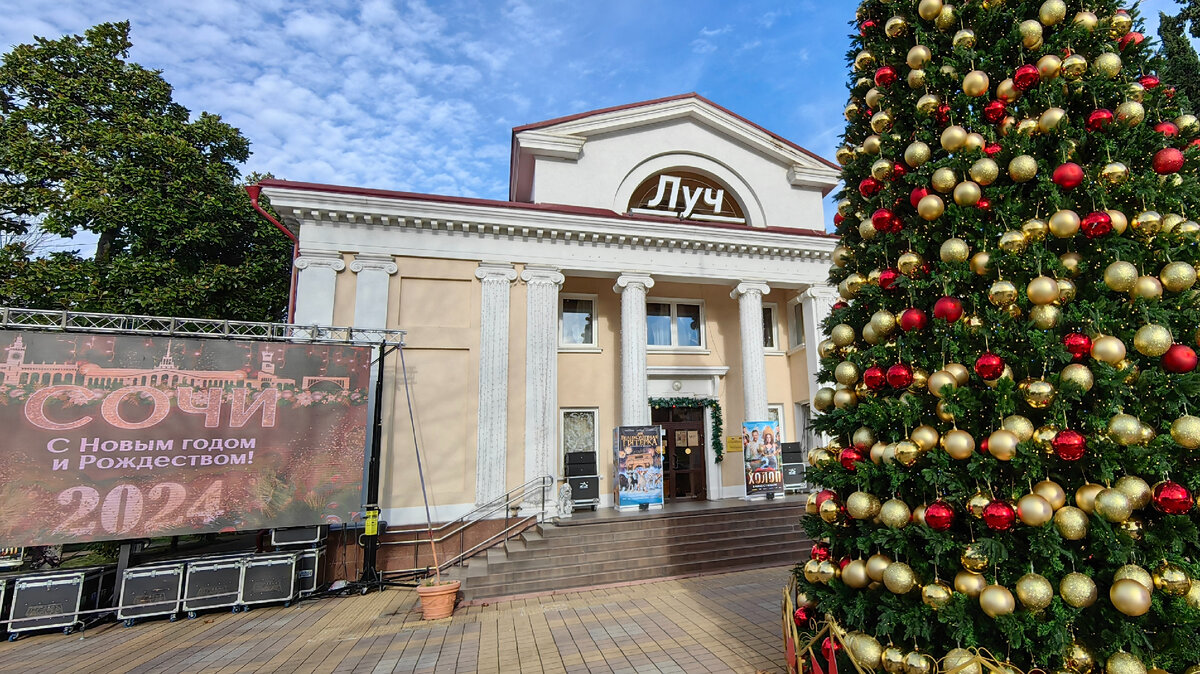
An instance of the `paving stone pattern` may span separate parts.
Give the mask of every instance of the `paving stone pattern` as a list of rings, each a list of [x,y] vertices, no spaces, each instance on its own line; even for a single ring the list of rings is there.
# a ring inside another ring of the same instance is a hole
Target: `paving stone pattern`
[[[303,602],[296,606],[256,608],[245,614],[214,613],[172,623],[160,619],[125,628],[110,623],[87,630],[83,638],[56,633],[32,636],[0,645],[0,672],[278,672],[300,674],[313,672],[506,673],[780,672],[783,659],[778,604],[789,570],[788,566],[552,594],[459,608],[451,619],[421,621],[414,590],[394,589],[368,595]]]

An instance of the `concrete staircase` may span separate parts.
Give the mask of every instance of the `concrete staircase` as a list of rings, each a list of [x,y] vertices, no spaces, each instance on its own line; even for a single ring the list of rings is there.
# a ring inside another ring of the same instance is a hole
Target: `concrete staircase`
[[[589,513],[555,524],[542,524],[467,561],[462,591],[466,601],[681,575],[791,564],[804,560],[811,545],[800,524],[805,505],[799,498],[785,502],[763,502],[688,512],[652,512],[594,517]]]

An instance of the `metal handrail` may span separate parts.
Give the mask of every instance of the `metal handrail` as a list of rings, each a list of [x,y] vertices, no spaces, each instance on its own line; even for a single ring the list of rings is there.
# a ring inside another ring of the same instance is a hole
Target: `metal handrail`
[[[494,544],[500,539],[507,540],[510,533],[529,524],[528,519],[533,518],[537,524],[545,520],[546,510],[546,489],[554,485],[554,478],[548,474],[530,480],[523,484],[457,518],[434,529],[437,533],[447,529],[451,530],[432,540],[433,544],[442,543],[457,535],[459,539],[459,553],[440,562],[439,571],[461,563],[474,554]],[[505,513],[505,528],[470,548],[465,548],[465,530],[501,510]],[[532,515],[519,518],[517,522],[509,524],[514,505],[522,503],[536,491],[540,500],[540,509]],[[397,541],[380,541],[379,545],[403,545],[418,546],[432,543],[429,537]],[[394,529],[388,528],[384,534],[426,533],[430,529]],[[386,571],[387,575],[406,574],[425,571],[432,572],[431,567]],[[414,562],[417,553],[414,549]]]

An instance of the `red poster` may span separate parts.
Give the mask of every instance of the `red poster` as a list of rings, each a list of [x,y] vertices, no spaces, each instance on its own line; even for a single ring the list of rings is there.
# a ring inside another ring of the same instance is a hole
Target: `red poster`
[[[346,522],[360,509],[371,348],[359,346],[0,330],[0,546],[26,546]]]

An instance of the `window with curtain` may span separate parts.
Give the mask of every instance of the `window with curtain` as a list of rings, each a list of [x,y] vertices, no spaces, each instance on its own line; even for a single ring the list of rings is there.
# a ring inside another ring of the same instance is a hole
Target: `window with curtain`
[[[653,346],[672,346],[671,331],[671,305],[666,303],[647,303],[647,344]]]
[[[560,346],[595,346],[596,342],[594,329],[595,317],[595,303],[592,298],[564,296],[561,299],[560,326]]]
[[[763,331],[764,348],[772,350],[777,349],[775,313],[775,306],[772,304],[765,304],[762,309]]]
[[[694,302],[647,302],[647,342],[648,346],[671,347],[689,347],[696,348],[704,346],[704,321],[702,304]]]

